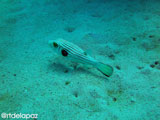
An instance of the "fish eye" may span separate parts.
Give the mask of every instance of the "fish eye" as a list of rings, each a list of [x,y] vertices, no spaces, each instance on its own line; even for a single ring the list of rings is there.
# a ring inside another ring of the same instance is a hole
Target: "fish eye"
[[[68,52],[67,51],[63,49],[61,52],[64,57],[68,55]]]
[[[53,45],[56,49],[58,46],[59,45],[55,42],[53,42]]]

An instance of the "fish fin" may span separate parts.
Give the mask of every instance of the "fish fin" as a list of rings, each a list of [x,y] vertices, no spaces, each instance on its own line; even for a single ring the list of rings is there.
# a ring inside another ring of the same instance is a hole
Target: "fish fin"
[[[97,65],[97,69],[106,76],[109,77],[111,76],[113,72],[113,68],[109,65],[101,63],[100,61]]]

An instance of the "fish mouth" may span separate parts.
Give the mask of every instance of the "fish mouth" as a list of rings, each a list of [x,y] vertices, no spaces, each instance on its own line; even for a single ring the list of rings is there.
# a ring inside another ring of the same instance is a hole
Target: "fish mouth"
[[[53,43],[54,41],[53,40],[49,40],[48,43],[50,47],[53,47]]]

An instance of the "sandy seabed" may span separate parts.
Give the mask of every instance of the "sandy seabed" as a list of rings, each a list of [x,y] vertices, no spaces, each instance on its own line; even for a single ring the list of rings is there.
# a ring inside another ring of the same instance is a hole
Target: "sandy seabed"
[[[132,1],[128,0],[22,0],[1,0],[0,3],[0,113],[19,113],[38,114],[38,120],[160,120],[160,0],[136,0]],[[58,38],[63,38],[79,46],[90,53],[95,58],[100,61],[113,66],[114,72],[112,76],[108,78],[92,67],[83,66],[76,68],[77,65],[55,54],[48,44],[49,40],[57,39]]]

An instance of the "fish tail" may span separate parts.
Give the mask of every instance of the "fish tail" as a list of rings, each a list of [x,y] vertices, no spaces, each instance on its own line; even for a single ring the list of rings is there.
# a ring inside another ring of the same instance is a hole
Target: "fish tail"
[[[98,70],[106,76],[109,77],[112,75],[113,71],[113,69],[110,65],[104,64],[100,62],[98,62],[96,66]]]

